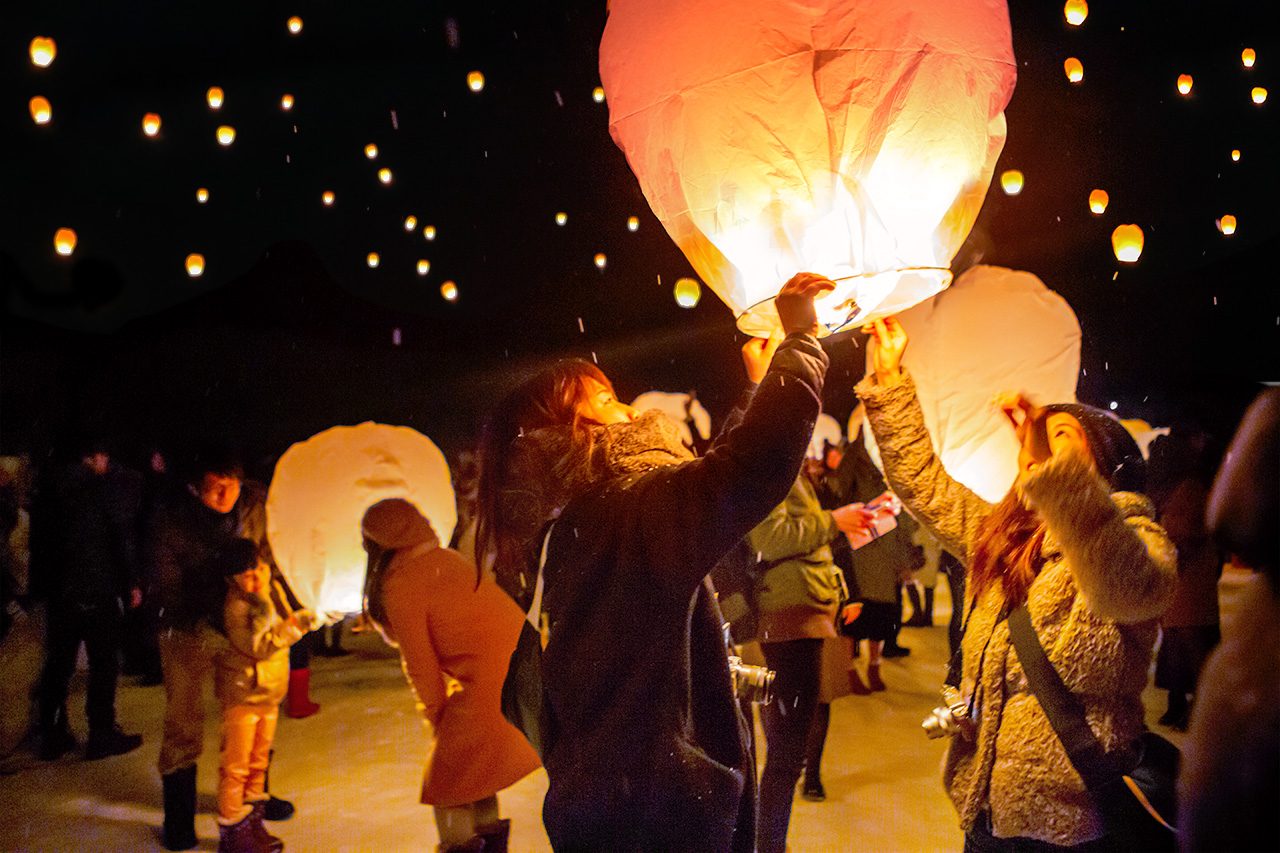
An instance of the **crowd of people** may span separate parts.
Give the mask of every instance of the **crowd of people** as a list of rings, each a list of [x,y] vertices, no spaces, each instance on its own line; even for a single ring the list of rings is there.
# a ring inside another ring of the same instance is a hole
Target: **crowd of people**
[[[511,823],[500,816],[496,794],[543,765],[550,780],[542,817],[555,850],[785,851],[794,796],[825,800],[820,768],[832,700],[888,690],[880,661],[911,652],[898,642],[901,625],[931,626],[939,573],[951,588],[949,708],[944,779],[969,851],[1132,849],[1131,827],[1095,788],[1045,691],[1042,670],[1056,671],[1098,752],[1118,765],[1145,733],[1142,694],[1153,658],[1169,704],[1161,723],[1192,732],[1180,798],[1183,848],[1248,847],[1266,831],[1262,808],[1252,819],[1242,803],[1273,804],[1279,771],[1276,698],[1276,392],[1254,406],[1220,475],[1206,435],[1185,429],[1154,442],[1148,463],[1125,428],[1111,414],[1074,402],[1039,407],[1014,394],[1001,403],[1020,445],[1017,481],[1004,500],[991,505],[950,476],[935,453],[903,356],[907,333],[892,318],[867,329],[871,361],[854,424],[874,434],[884,473],[859,438],[805,462],[829,361],[817,339],[813,300],[832,286],[820,276],[799,274],[777,296],[782,334],[745,345],[746,389],[715,440],[695,455],[668,418],[621,404],[608,377],[590,362],[562,361],[530,378],[493,408],[460,498],[460,531],[446,544],[412,503],[396,498],[368,507],[361,530],[368,556],[363,617],[397,652],[434,742],[420,797],[433,809],[442,851],[505,851]],[[292,717],[316,713],[309,696],[309,649],[341,655],[340,631],[300,605],[275,563],[266,534],[265,493],[231,453],[207,449],[172,477],[158,453],[143,475],[116,464],[106,444],[85,442],[71,463],[42,470],[29,491],[3,480],[3,633],[20,610],[43,606],[48,635],[36,699],[39,758],[52,761],[81,746],[67,719],[68,689],[82,644],[88,660],[84,757],[92,761],[137,750],[143,736],[121,730],[114,711],[120,667],[165,691],[159,767],[167,849],[195,847],[196,773],[205,735],[204,687],[212,682],[222,711],[217,806],[223,851],[282,850],[264,822],[289,818],[295,809],[268,787],[280,704]],[[1256,636],[1248,647],[1220,643],[1216,585],[1228,552],[1261,572],[1246,621]],[[1246,723],[1260,746],[1240,744],[1217,721],[1243,716],[1232,694],[1264,708]],[[755,705],[739,687],[752,663],[770,670],[772,701]],[[1242,762],[1249,783],[1219,788],[1225,755]],[[753,715],[759,710],[766,759],[757,773]],[[529,716],[510,712],[514,698],[533,705]]]

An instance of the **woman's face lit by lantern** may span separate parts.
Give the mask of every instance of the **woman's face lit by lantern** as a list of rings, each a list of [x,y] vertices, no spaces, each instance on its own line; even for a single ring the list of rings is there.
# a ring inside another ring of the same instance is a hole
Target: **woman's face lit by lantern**
[[[1075,452],[1085,458],[1092,459],[1087,440],[1083,427],[1075,417],[1067,413],[1055,412],[1046,416],[1023,413],[1024,421],[1015,424],[1020,442],[1018,457],[1018,483],[1024,482],[1038,467],[1053,457],[1065,453]]]
[[[590,377],[583,377],[581,381],[585,396],[578,409],[578,415],[586,420],[603,425],[629,423],[635,420],[639,414],[636,409],[618,400],[612,390],[605,385]]]

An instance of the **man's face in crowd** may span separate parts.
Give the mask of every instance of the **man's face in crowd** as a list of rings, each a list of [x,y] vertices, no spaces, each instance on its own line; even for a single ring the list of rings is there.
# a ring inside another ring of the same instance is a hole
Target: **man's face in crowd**
[[[235,505],[240,495],[241,487],[241,481],[238,477],[206,472],[199,483],[198,495],[202,503],[210,509],[221,514],[229,513]]]

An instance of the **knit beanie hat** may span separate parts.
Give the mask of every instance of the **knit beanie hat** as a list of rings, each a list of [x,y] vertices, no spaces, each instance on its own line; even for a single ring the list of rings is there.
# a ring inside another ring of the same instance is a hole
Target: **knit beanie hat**
[[[259,547],[253,540],[242,538],[235,538],[221,549],[214,559],[221,576],[230,577],[255,568],[259,558]]]
[[[413,504],[401,497],[380,501],[367,510],[362,520],[362,530],[365,537],[384,549],[393,550],[416,546],[427,541],[438,541],[437,535],[429,522]]]
[[[1098,470],[1108,482],[1112,491],[1142,492],[1145,487],[1146,463],[1136,442],[1118,418],[1103,410],[1083,404],[1053,404],[1043,408],[1043,414],[1058,413],[1069,414],[1080,422]]]

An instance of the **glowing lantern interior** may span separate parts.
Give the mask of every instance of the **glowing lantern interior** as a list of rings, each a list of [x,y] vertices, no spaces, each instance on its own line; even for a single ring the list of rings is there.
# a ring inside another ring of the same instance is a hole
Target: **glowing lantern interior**
[[[446,301],[453,302],[457,300],[459,295],[459,290],[455,282],[450,280],[443,283],[440,290],[442,296]]]
[[[683,308],[694,308],[699,303],[702,291],[700,283],[694,278],[684,277],[677,280],[673,290],[676,303]]]
[[[367,266],[372,269],[378,267],[380,263],[380,255],[376,252],[371,252],[367,254],[366,259]]]
[[[367,507],[387,498],[403,498],[414,504],[430,522],[443,543],[450,541],[457,519],[450,473],[443,453],[425,436],[409,428],[368,423],[357,426],[335,427],[289,448],[277,464],[267,498],[267,525],[270,544],[279,567],[303,605],[319,612],[354,612],[361,609],[363,581],[367,562],[362,543],[360,524]]]
[[[1183,74],[1177,78],[1177,89],[1180,94],[1186,95],[1191,92],[1193,85],[1193,79],[1191,75]]]
[[[898,312],[945,288],[952,277],[947,267],[980,209],[1006,135],[1003,115],[1015,78],[1007,9],[1000,0],[920,0],[910,3],[827,0],[796,6],[764,0],[613,0],[600,48],[601,79],[608,94],[611,130],[656,215],[702,279],[737,316],[740,330],[764,335],[778,325],[772,299],[786,279],[804,269],[836,279],[837,289],[819,302],[820,320],[828,330]]]
[[[1096,215],[1104,214],[1109,202],[1109,195],[1105,190],[1099,189],[1094,189],[1089,196],[1089,206],[1092,213]]]
[[[677,427],[686,446],[690,448],[694,447],[694,429],[702,441],[710,440],[712,424],[710,415],[701,402],[687,393],[655,391],[640,394],[630,405],[641,412],[657,410],[666,415]]]
[[[281,97],[281,108],[285,111],[290,111],[295,103],[294,95],[286,93]]]
[[[52,108],[48,99],[42,96],[36,96],[30,99],[29,105],[30,113],[34,122],[41,125],[49,123],[52,116]]]
[[[372,143],[370,143],[365,146],[364,152],[366,157],[371,160],[376,158],[378,155],[378,149],[376,145]]]
[[[596,86],[593,90],[592,94],[593,100],[597,103],[603,103],[605,100],[605,92],[602,86]]]
[[[416,229],[418,221],[415,215],[407,215],[404,221],[403,226],[406,231],[412,231]]]
[[[292,16],[287,20],[286,25],[288,30],[291,34],[296,35],[302,31],[303,25],[303,20],[298,16]]]
[[[636,232],[639,227],[639,219],[635,216],[630,216],[627,221],[627,229],[632,232]]]
[[[384,184],[391,184],[393,177],[392,171],[388,167],[379,168],[377,175],[380,182]]]
[[[161,125],[161,118],[158,114],[152,113],[148,113],[143,116],[142,125],[144,134],[149,137],[155,137],[159,132]]]
[[[424,276],[428,274],[430,269],[430,264],[428,260],[424,259],[417,260],[416,268],[417,274],[421,276]]]
[[[217,109],[221,108],[224,102],[224,92],[222,88],[214,86],[208,89],[206,95],[208,106],[212,109]]]
[[[1112,240],[1113,250],[1117,259],[1123,262],[1130,263],[1136,262],[1141,255],[1144,244],[1144,236],[1140,227],[1135,224],[1123,224],[1116,227],[1112,234]]]
[[[209,192],[207,188],[202,187],[197,189],[196,194],[196,199],[198,203],[203,204],[207,202],[209,198]]]
[[[234,141],[236,136],[236,132],[234,128],[230,126],[219,126],[216,131],[216,138],[220,145],[224,146],[230,146]]]
[[[1251,48],[1247,48],[1242,51],[1241,57],[1243,66],[1246,68],[1252,68],[1256,60],[1256,51]]]
[[[70,228],[60,228],[55,232],[54,239],[54,243],[56,254],[63,256],[68,256],[72,254],[77,244],[78,239],[75,231]]]
[[[423,229],[423,235],[426,240],[432,241],[436,238],[437,230],[434,225],[426,225]]]
[[[482,91],[485,85],[485,76],[479,71],[470,71],[467,76],[467,85],[470,90],[477,93]]]
[[[1070,57],[1064,61],[1064,70],[1068,80],[1073,83],[1077,83],[1083,81],[1084,71],[1083,66],[1080,60],[1074,57]]]
[[[324,191],[322,194],[322,203],[326,206],[332,206],[335,200],[335,195],[333,191]]]
[[[198,253],[192,253],[187,256],[185,263],[186,270],[189,276],[194,278],[202,275],[205,267],[205,259],[203,255]]]
[[[54,61],[57,52],[55,39],[48,37],[34,37],[29,46],[29,54],[32,64],[40,68],[48,67]]]
[[[603,253],[597,253],[594,257],[594,262],[598,269],[603,270],[607,264],[607,256]]]
[[[1237,225],[1236,216],[1228,214],[1221,217],[1219,221],[1219,227],[1222,234],[1229,236],[1235,233]]]
[[[1084,0],[1067,0],[1064,6],[1064,16],[1067,23],[1073,26],[1080,26],[1086,20],[1088,13],[1088,3]]]
[[[1251,98],[1254,103],[1260,105],[1266,101],[1268,93],[1267,89],[1263,87],[1254,87],[1251,92]]]
[[[567,222],[567,213],[563,212],[557,212],[555,215],[555,221],[558,226],[564,226]]]
[[[1024,176],[1022,172],[1018,170],[1006,170],[1001,175],[1001,185],[1002,189],[1006,194],[1011,196],[1018,195],[1022,190],[1024,186]]]

